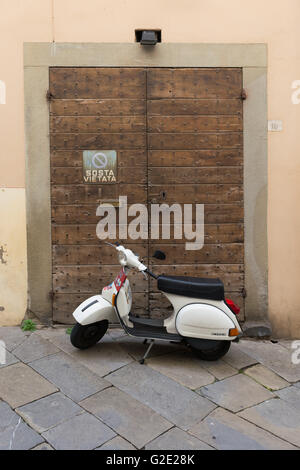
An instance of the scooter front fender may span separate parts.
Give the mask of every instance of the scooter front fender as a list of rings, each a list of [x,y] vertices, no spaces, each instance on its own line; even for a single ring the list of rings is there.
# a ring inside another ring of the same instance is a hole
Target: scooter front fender
[[[118,319],[114,308],[110,302],[105,299],[100,295],[96,295],[87,299],[79,305],[73,313],[73,316],[77,323],[82,325],[86,325],[98,322],[106,319],[109,323],[117,323]]]

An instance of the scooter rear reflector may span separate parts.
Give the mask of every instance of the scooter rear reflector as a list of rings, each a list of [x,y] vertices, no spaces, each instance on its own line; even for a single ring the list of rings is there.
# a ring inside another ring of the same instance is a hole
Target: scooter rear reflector
[[[240,312],[240,308],[230,299],[225,299],[225,302],[226,304],[232,312],[236,315],[238,315]]]
[[[239,332],[237,328],[234,328],[229,330],[229,335],[230,337],[234,337],[239,335]]]

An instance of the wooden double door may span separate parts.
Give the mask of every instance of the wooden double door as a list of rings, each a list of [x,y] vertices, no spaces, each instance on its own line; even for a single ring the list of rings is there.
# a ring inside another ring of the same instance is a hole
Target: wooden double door
[[[243,141],[242,68],[66,68],[50,68],[50,97],[51,193],[53,265],[53,319],[58,322],[72,323],[72,312],[79,302],[96,293],[114,278],[119,268],[114,250],[100,242],[96,234],[96,226],[99,221],[96,210],[100,203],[107,202],[116,204],[120,195],[127,196],[129,205],[134,203],[153,204],[205,204],[205,246],[200,251],[186,251],[185,240],[174,239],[173,229],[169,240],[122,240],[148,263],[155,273],[201,277],[220,277],[225,285],[226,294],[235,300],[243,309],[244,297],[244,230],[243,187]],[[167,316],[171,306],[158,291],[154,280],[146,280],[139,274],[131,273],[131,282],[134,293],[133,313],[141,315]],[[114,183],[86,183],[83,179],[83,152],[88,151],[115,151],[117,156],[117,177]],[[152,255],[158,248],[166,254],[166,260],[153,259]]]

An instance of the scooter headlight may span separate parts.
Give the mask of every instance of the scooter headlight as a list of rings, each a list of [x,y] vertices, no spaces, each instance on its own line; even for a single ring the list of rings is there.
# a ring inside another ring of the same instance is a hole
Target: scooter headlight
[[[120,251],[118,254],[119,261],[121,265],[125,266],[127,262],[127,257],[124,252]]]

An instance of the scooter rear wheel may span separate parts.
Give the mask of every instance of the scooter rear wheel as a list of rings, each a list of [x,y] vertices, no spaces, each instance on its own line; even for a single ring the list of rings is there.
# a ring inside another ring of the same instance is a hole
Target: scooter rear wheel
[[[99,322],[87,325],[83,325],[76,323],[71,332],[70,339],[73,346],[79,349],[86,349],[94,345],[103,337],[107,330],[108,326],[108,321],[104,320]]]
[[[198,357],[203,360],[210,361],[215,361],[223,357],[230,349],[231,341],[227,341],[207,340],[191,338],[186,338],[186,341],[193,353]]]

